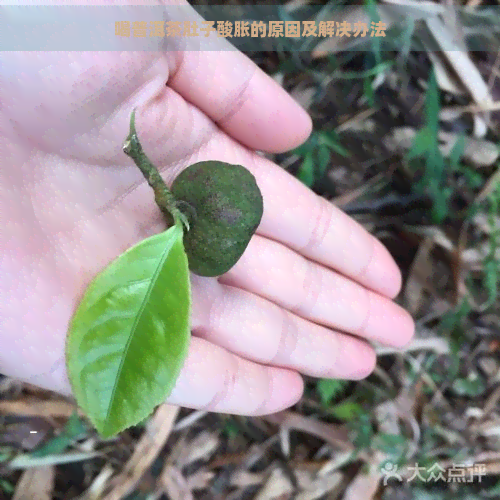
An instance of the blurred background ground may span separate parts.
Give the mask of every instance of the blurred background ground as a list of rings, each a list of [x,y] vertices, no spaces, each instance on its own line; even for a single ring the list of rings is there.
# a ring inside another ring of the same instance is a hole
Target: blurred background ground
[[[249,56],[309,110],[315,125],[310,139],[295,151],[270,157],[316,192],[349,213],[388,247],[404,274],[404,288],[397,301],[413,314],[417,326],[415,340],[402,352],[377,345],[378,365],[372,376],[360,382],[307,379],[304,398],[288,411],[261,418],[236,417],[161,406],[150,420],[109,440],[101,440],[69,400],[6,377],[0,377],[0,498],[18,500],[119,500],[242,499],[353,500],[500,499],[500,312],[498,290],[500,263],[500,173],[499,164],[500,110],[500,13],[497,1],[435,2],[406,1],[407,24],[384,19],[392,39],[368,37],[353,49],[337,37],[316,40],[305,48],[284,39],[279,49],[250,52]],[[267,2],[282,20],[309,19],[356,22],[373,19],[375,2],[354,2],[348,14],[339,2],[315,2],[316,9],[307,11],[313,2],[294,0],[287,2]],[[415,7],[433,15],[432,20],[414,20]],[[460,16],[453,6],[467,8]],[[242,6],[237,0],[225,5]]]

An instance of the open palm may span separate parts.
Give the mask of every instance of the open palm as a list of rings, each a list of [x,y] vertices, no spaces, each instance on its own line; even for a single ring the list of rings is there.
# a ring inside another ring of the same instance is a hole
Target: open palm
[[[0,291],[1,295],[0,372],[64,394],[71,394],[64,363],[64,347],[68,323],[86,287],[98,272],[129,247],[166,227],[151,190],[135,165],[122,151],[132,109],[137,106],[137,131],[145,151],[169,185],[182,169],[197,161],[216,160],[243,165],[254,174],[264,198],[263,220],[241,259],[231,271],[218,278],[191,277],[193,298],[192,337],[188,358],[168,402],[188,407],[251,415],[275,412],[295,403],[303,392],[300,373],[321,377],[359,379],[372,372],[376,356],[367,339],[402,347],[414,335],[411,317],[391,300],[399,291],[402,278],[387,250],[358,224],[254,150],[274,152],[289,150],[304,141],[312,129],[308,115],[276,84],[243,55],[235,51],[207,52],[169,52],[163,54],[142,52],[78,53],[13,53],[3,56],[5,79],[1,124],[2,158],[0,210],[6,230],[2,243]]]

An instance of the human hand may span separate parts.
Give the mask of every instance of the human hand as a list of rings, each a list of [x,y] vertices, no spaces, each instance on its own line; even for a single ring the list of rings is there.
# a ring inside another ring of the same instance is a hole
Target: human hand
[[[160,54],[143,52],[59,53],[12,53],[2,56],[5,75],[1,141],[5,156],[1,175],[0,213],[5,214],[7,241],[3,241],[1,272],[2,329],[0,333],[0,372],[67,395],[72,394],[64,364],[64,347],[68,323],[88,284],[109,262],[138,241],[165,229],[165,222],[140,171],[121,149],[127,135],[131,110],[137,106],[137,131],[146,154],[158,167],[169,186],[181,170],[196,161],[217,160],[245,166],[255,176],[264,198],[264,212],[261,224],[239,262],[226,274],[216,279],[191,275],[193,301],[192,336],[188,358],[168,402],[187,407],[247,415],[271,413],[296,403],[303,389],[300,373],[318,377],[360,379],[374,370],[375,354],[368,341],[375,340],[398,347],[407,343],[414,333],[411,316],[390,300],[400,291],[401,275],[386,249],[362,227],[330,203],[314,194],[289,174],[254,151],[283,152],[304,142],[311,130],[310,118],[281,88],[240,52],[168,52]]]

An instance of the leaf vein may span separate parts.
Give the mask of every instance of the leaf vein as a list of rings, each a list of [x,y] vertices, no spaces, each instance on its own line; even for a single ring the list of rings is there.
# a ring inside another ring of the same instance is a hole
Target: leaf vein
[[[162,255],[152,277],[142,303],[135,320],[131,332],[134,332],[141,318],[145,308],[147,305],[153,289],[164,264],[168,257],[175,243],[175,237],[174,235],[169,245],[165,247]],[[125,346],[124,353],[121,359],[119,369],[118,367],[117,375],[109,403],[106,412],[105,422],[109,420],[110,415],[117,388],[118,387],[125,360],[127,357],[128,352],[134,336],[132,333],[127,341]],[[173,226],[173,230],[177,226]]]

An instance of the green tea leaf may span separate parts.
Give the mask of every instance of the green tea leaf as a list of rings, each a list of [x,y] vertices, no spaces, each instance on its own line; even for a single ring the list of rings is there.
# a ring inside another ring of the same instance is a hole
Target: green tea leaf
[[[354,434],[352,441],[356,448],[362,448],[360,449],[369,448],[372,444],[374,429],[371,420],[371,416],[367,413],[363,413],[358,417],[360,418],[350,422],[350,426]]]
[[[6,493],[10,495],[14,493],[15,492],[15,488],[9,481],[2,479],[0,479],[0,488]]]
[[[320,176],[324,176],[325,173],[330,161],[330,152],[327,146],[325,145],[320,145],[317,151],[317,161],[319,173]]]
[[[73,441],[86,434],[87,430],[85,423],[78,415],[75,411],[69,418],[61,433],[57,436],[55,436],[29,454],[33,457],[47,457],[51,455],[56,455],[63,452]]]
[[[149,415],[157,405],[165,401],[173,388],[187,354],[190,335],[190,313],[191,305],[190,284],[187,258],[183,245],[183,231],[180,222],[164,232],[149,238],[132,247],[116,259],[92,281],[71,321],[67,340],[66,353],[67,371],[77,402],[103,437],[109,437],[141,421]]]
[[[363,79],[363,93],[368,102],[368,103],[371,107],[375,107],[376,106],[375,97],[375,93],[372,85],[374,78],[373,78],[369,76],[365,76]]]
[[[489,307],[495,303],[497,297],[498,291],[498,281],[499,265],[497,261],[493,260],[487,260],[484,265],[484,281],[485,287],[488,293],[487,307]]]
[[[298,171],[297,178],[307,186],[311,188],[314,183],[314,166],[313,155],[312,151],[305,155],[303,162],[301,166]]]
[[[428,129],[424,127],[424,128],[417,132],[415,136],[411,147],[406,155],[407,160],[411,160],[420,157],[424,157],[433,149],[435,141]]]
[[[75,411],[69,418],[63,430],[59,435],[55,436],[32,452],[30,455],[33,457],[44,457],[62,453],[74,441],[87,432],[87,428],[83,420],[82,420]]]
[[[322,144],[328,146],[331,150],[344,157],[349,157],[350,155],[349,151],[342,146],[340,142],[340,138],[338,134],[333,130],[322,134],[321,139]]]
[[[476,397],[484,393],[485,389],[486,391],[485,381],[474,372],[471,372],[467,378],[459,378],[454,381],[452,387],[453,391],[460,396]]]
[[[348,381],[344,380],[330,379],[322,379],[317,382],[316,390],[319,395],[322,402],[325,405],[329,404],[333,399],[342,393],[348,384]]]
[[[397,434],[382,433],[377,435],[374,443],[374,447],[384,451],[389,454],[396,454],[399,447],[404,447],[408,441],[407,437]]]
[[[449,157],[450,164],[452,171],[458,170],[459,166],[459,162],[464,152],[465,148],[465,134],[460,134],[451,151]]]
[[[340,420],[350,421],[359,416],[363,411],[362,406],[354,402],[346,401],[332,407],[330,413]]]
[[[305,143],[290,151],[290,155],[305,156],[308,152],[312,151],[313,147],[311,146],[310,141],[306,141]]]
[[[179,209],[188,217],[190,228],[183,239],[189,262],[189,267],[192,272],[201,276],[219,276],[230,270],[241,257],[261,221],[263,210],[263,201],[261,193],[254,177],[245,167],[217,161],[204,161],[189,166],[175,179],[171,187],[171,191],[177,201]]]

